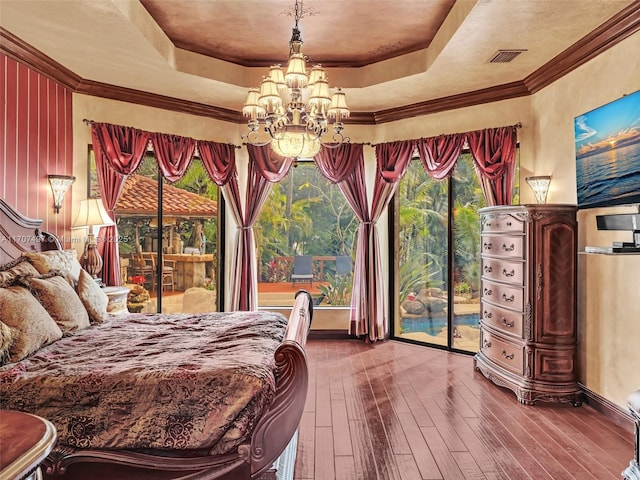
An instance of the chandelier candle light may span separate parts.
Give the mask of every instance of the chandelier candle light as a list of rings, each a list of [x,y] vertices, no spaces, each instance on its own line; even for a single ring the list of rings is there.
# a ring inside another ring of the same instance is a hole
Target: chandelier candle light
[[[306,58],[301,51],[303,43],[298,25],[302,12],[302,1],[295,1],[295,21],[290,42],[289,62],[285,74],[279,64],[272,66],[268,76],[264,77],[260,89],[254,88],[249,90],[243,109],[243,115],[249,118],[248,124],[249,132],[246,137],[250,144],[261,146],[270,143],[274,152],[283,157],[298,158],[310,158],[319,152],[322,142],[321,138],[328,130],[329,120],[333,120],[333,143],[324,145],[334,147],[350,139],[342,135],[343,127],[342,120],[350,115],[346,102],[346,95],[338,88],[331,96],[326,71],[319,65],[314,65],[307,74]],[[264,129],[270,136],[270,140],[260,142],[259,127],[261,123],[265,125]]]

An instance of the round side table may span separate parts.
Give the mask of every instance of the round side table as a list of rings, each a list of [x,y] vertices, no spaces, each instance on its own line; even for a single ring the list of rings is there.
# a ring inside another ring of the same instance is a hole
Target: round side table
[[[103,290],[109,299],[107,307],[107,312],[111,314],[123,314],[128,313],[127,304],[127,299],[130,289],[124,286],[110,286],[108,287],[104,287]]]

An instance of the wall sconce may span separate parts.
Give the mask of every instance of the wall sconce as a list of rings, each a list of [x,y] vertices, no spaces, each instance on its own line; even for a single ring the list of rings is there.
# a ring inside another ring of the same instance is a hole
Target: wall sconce
[[[75,180],[75,176],[59,175],[48,175],[48,179],[50,184],[53,195],[54,203],[54,211],[57,215],[60,210],[64,200],[65,195],[68,190]]]
[[[532,177],[526,177],[525,179],[533,191],[538,204],[542,204],[546,203],[546,198],[548,193],[551,177],[549,176],[534,176]]]
[[[78,214],[71,228],[75,229],[88,227],[88,235],[80,262],[82,267],[95,279],[103,266],[103,261],[97,249],[97,243],[94,232],[94,228],[98,227],[114,225],[115,224],[111,219],[103,205],[101,198],[90,198],[81,200]]]

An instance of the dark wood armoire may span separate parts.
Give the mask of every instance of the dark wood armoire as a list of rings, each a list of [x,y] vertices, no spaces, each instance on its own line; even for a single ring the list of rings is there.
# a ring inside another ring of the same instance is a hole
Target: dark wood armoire
[[[512,390],[522,404],[533,404],[538,401],[581,403],[581,391],[576,380],[576,317],[577,207],[569,205],[540,204],[532,205],[488,207],[480,210],[482,235],[481,244],[481,290],[480,349],[475,358],[475,367],[494,383]]]

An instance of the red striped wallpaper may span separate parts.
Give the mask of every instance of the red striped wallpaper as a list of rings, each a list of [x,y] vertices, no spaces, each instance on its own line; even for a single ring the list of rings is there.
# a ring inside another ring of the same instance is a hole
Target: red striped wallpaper
[[[43,219],[43,230],[49,231],[64,239],[66,231],[72,222],[71,191],[67,193],[63,206],[59,214],[54,214],[52,193],[47,178],[47,174],[58,174],[73,175],[72,92],[57,83],[0,53],[0,78],[2,82],[0,89],[0,104],[4,105],[0,130],[0,196],[28,217]]]

